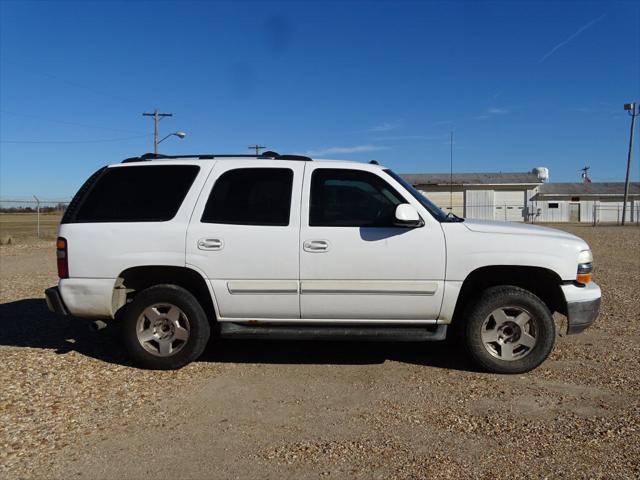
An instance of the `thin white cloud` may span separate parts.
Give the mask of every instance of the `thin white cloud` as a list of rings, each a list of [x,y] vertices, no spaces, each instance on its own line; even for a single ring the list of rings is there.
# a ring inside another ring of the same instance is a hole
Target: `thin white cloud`
[[[475,117],[478,120],[484,120],[492,118],[496,116],[509,114],[509,109],[502,107],[488,107],[484,113]]]
[[[586,30],[603,19],[607,14],[602,14],[601,16],[589,22],[581,27],[574,33],[565,40],[561,42],[556,45],[550,50],[540,59],[538,63],[542,63],[543,62],[552,55],[558,50],[573,40]]]
[[[388,149],[384,146],[372,145],[368,144],[366,145],[348,146],[342,147],[338,146],[323,148],[315,150],[308,150],[305,154],[312,156],[320,156],[336,154],[343,154],[362,153],[378,151]]]
[[[509,110],[505,108],[493,107],[487,109],[487,114],[492,115],[503,115],[509,113]]]
[[[594,109],[590,107],[575,107],[577,108],[573,108],[572,111],[580,113],[590,113],[594,112]]]
[[[393,141],[414,140],[420,140],[433,141],[440,140],[444,137],[440,136],[426,135],[396,135],[394,136],[385,136],[377,137],[376,140],[383,141]]]
[[[385,122],[381,124],[373,126],[368,129],[369,132],[385,132],[389,131],[394,130],[400,127],[400,122],[398,121],[394,121],[396,122]]]

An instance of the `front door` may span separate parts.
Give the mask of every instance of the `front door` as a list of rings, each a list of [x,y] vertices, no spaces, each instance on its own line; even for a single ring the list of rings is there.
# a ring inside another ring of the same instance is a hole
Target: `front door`
[[[249,320],[265,318],[297,319],[300,315],[298,289],[299,260],[298,256],[300,203],[304,163],[291,161],[243,161],[241,168],[231,160],[220,160],[215,164],[194,211],[187,235],[186,252],[187,264],[195,267],[206,275],[213,288],[220,320]]]
[[[580,204],[578,203],[570,203],[569,206],[569,221],[573,223],[578,223],[580,220]]]
[[[303,320],[323,319],[346,320],[432,320],[438,318],[444,287],[445,257],[444,236],[439,223],[411,197],[405,192],[406,197],[399,193],[403,188],[378,168],[367,171],[344,168],[329,168],[308,164],[305,173],[300,243],[300,296],[301,316]],[[396,205],[409,202],[418,209],[426,222],[421,228],[410,228],[393,225]]]

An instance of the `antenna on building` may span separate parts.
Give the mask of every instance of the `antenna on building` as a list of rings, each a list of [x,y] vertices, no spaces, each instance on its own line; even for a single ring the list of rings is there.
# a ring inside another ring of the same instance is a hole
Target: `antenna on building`
[[[589,166],[586,166],[579,170],[582,172],[581,175],[581,176],[583,183],[592,183],[592,181],[589,176],[588,172],[590,168]]]
[[[450,133],[450,205],[449,209],[451,213],[453,211],[452,207],[453,187],[453,129]]]

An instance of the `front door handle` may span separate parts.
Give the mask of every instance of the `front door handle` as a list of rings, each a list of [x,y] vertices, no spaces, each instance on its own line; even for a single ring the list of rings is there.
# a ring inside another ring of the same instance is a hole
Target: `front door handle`
[[[303,243],[303,249],[308,252],[314,253],[325,252],[329,250],[329,242],[325,240],[308,240]]]
[[[211,238],[202,238],[198,240],[197,245],[198,249],[205,250],[221,250],[224,245],[223,239]]]

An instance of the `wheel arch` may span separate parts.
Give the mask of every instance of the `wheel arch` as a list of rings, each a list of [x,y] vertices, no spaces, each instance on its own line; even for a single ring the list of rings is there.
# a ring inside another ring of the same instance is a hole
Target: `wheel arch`
[[[138,266],[125,269],[119,274],[114,286],[112,300],[114,319],[120,314],[124,306],[132,300],[138,292],[155,285],[168,284],[180,286],[194,295],[204,310],[212,324],[218,317],[211,286],[204,276],[195,269],[185,266],[152,265],[148,266]]]
[[[502,285],[510,285],[519,287],[529,291],[538,297],[544,302],[551,312],[559,312],[566,315],[566,303],[561,289],[562,281],[560,276],[552,270],[542,267],[515,265],[493,265],[478,268],[469,273],[463,282],[456,303],[451,323],[460,323],[464,310],[469,303],[475,301],[484,290],[491,287]]]

